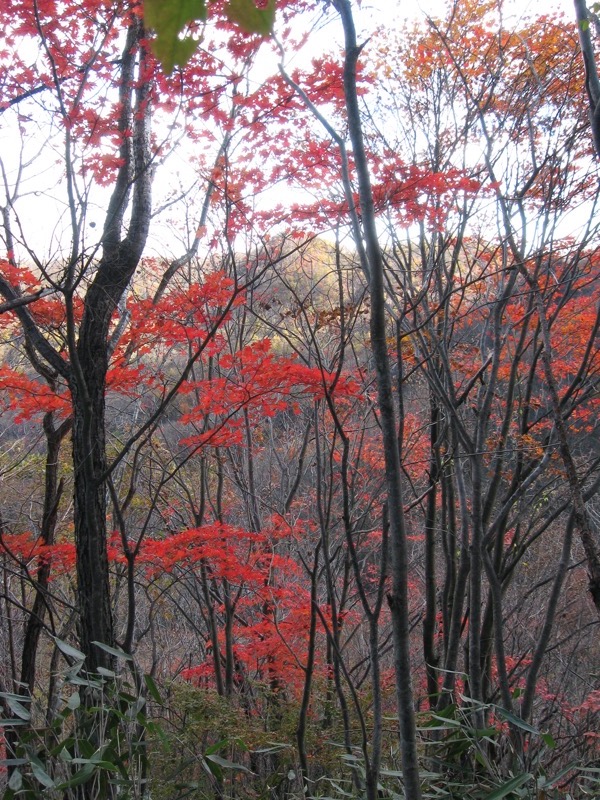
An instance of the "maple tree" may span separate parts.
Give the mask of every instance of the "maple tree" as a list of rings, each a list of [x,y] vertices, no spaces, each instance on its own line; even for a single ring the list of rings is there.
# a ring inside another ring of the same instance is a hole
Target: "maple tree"
[[[20,108],[39,92],[53,97],[52,111],[64,124],[65,185],[71,242],[67,267],[58,271],[31,252],[47,286],[38,290],[39,278],[19,272],[14,248],[29,245],[15,234],[14,206],[20,190],[19,180],[7,190],[4,220],[7,252],[1,290],[23,328],[34,368],[50,381],[64,381],[69,388],[73,415],[73,457],[75,468],[75,533],[78,550],[77,566],[82,622],[83,651],[90,655],[90,667],[107,662],[106,652],[95,650],[91,642],[113,643],[106,551],[106,479],[109,471],[105,451],[105,386],[113,332],[115,312],[139,264],[148,236],[151,214],[152,161],[159,157],[160,143],[151,142],[150,125],[154,105],[159,105],[154,68],[137,7],[122,16],[102,7],[83,9],[79,24],[85,26],[85,15],[97,13],[99,17],[80,40],[72,39],[71,21],[58,22],[52,4],[14,9],[9,29],[12,36],[37,39],[45,57],[31,68],[25,59],[11,66],[5,87],[8,108],[15,108],[17,122],[26,118]],[[54,308],[67,322],[63,340],[56,346],[45,334],[26,301],[29,288],[34,298],[52,291]],[[101,237],[89,249],[84,221],[94,185],[111,185]],[[228,86],[229,79],[207,91],[211,104]],[[98,85],[105,80],[107,98],[98,100]]]

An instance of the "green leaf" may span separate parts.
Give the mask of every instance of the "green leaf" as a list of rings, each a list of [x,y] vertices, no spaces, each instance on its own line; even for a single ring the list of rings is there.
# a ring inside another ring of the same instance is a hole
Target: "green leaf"
[[[74,686],[82,686],[97,689],[102,689],[104,684],[105,683],[98,680],[83,678],[76,675],[70,674],[69,677],[69,683]]]
[[[189,36],[181,38],[181,33],[190,22],[206,19],[206,7],[205,0],[145,0],[144,7],[145,25],[156,32],[156,37],[152,44],[153,51],[161,63],[166,74],[171,74],[175,66],[183,66],[190,59],[198,44],[196,40]]]
[[[56,788],[61,791],[84,783],[92,776],[96,768],[95,764],[87,763],[67,781],[57,786]]]
[[[145,674],[144,677],[144,681],[147,689],[151,696],[155,701],[161,705],[163,705],[163,701],[160,694],[155,682],[151,675]]]
[[[67,749],[67,743],[60,743],[60,749],[58,752],[58,757],[64,762],[68,763],[72,762],[73,758],[72,753]],[[68,744],[72,744],[72,740],[68,743]]]
[[[355,796],[352,792],[349,792],[345,790],[337,783],[333,779],[328,779],[329,783],[336,789],[337,794],[342,796],[351,798]]]
[[[132,656],[128,654],[120,648],[113,647],[101,642],[97,641],[93,641],[92,644],[104,651],[118,658],[129,661],[133,660]]]
[[[454,716],[457,710],[457,704],[451,704],[449,705],[432,716],[438,719],[453,719]]]
[[[552,788],[557,784],[568,774],[579,767],[576,763],[570,763],[562,769],[555,775],[550,778],[542,779],[539,784],[539,789],[544,791]]]
[[[502,718],[511,723],[516,727],[527,732],[539,735],[540,731],[523,720],[505,709],[495,705],[495,710]]]
[[[250,752],[257,754],[267,754],[278,753],[285,749],[287,749],[291,746],[287,744],[274,743],[270,746],[263,747],[254,749]],[[248,750],[247,746],[239,739],[235,741],[244,750]]]
[[[215,777],[219,781],[223,781],[223,773],[221,767],[211,759],[202,759],[203,766],[207,772]]]
[[[442,716],[443,711],[438,714],[432,714],[431,719],[443,723],[444,728],[452,727],[455,728],[463,728],[463,723],[460,721],[447,716]],[[430,725],[426,725],[422,727],[428,727],[429,729]]]
[[[119,772],[119,767],[112,762],[113,761],[103,760],[93,762],[97,769],[101,769],[112,772]]]
[[[54,781],[45,770],[43,765],[39,758],[32,756],[30,760],[31,768],[34,776],[45,788],[52,788],[56,785]]]
[[[23,706],[20,701],[12,697],[9,696],[5,698],[7,704],[15,715],[21,719],[26,721],[30,720],[31,716],[29,710]]]
[[[146,729],[148,733],[157,736],[161,741],[161,743],[166,753],[169,754],[172,752],[172,745],[171,740],[163,729],[162,726],[151,720],[146,720]]]
[[[108,678],[108,679],[112,680],[116,678],[116,673],[112,670],[103,667],[99,665],[96,669],[97,673],[104,678]]]
[[[275,16],[275,0],[267,0],[258,7],[257,4],[261,0],[231,0],[227,3],[226,12],[229,20],[237,24],[245,32],[251,34],[259,34],[263,36],[268,36],[272,33]]]
[[[79,692],[75,692],[69,697],[67,705],[70,710],[75,710],[81,706],[81,700]]]
[[[529,773],[525,773],[514,778],[496,789],[491,793],[485,796],[484,800],[500,800],[527,782],[531,780],[533,776]]]
[[[165,74],[170,75],[176,66],[184,66],[192,57],[198,46],[198,42],[191,37],[180,39],[166,40],[163,38],[152,41],[152,49],[155,55],[163,67]]]
[[[24,703],[31,703],[32,700],[31,696],[6,692],[0,692],[0,697],[6,699],[7,701],[11,699]]]
[[[85,654],[80,651],[61,639],[55,638],[54,640],[56,645],[61,652],[68,657],[74,659],[74,660],[83,662],[85,659]]]
[[[18,769],[13,771],[10,778],[8,782],[8,786],[11,790],[15,791],[19,791],[22,786],[22,774]]]
[[[551,734],[549,733],[543,733],[542,732],[541,737],[544,742],[549,749],[553,749],[556,747],[556,743]]]
[[[243,765],[232,762],[216,754],[208,754],[205,759],[219,766],[226,769],[238,770],[252,775],[253,773],[248,768]]]
[[[228,745],[228,739],[221,739],[206,749],[205,754],[206,756],[216,753],[227,745]]]
[[[249,748],[245,741],[238,737],[230,739],[231,744],[243,752],[249,752]],[[277,745],[281,748],[286,748],[286,745]],[[275,744],[274,742],[270,744]]]

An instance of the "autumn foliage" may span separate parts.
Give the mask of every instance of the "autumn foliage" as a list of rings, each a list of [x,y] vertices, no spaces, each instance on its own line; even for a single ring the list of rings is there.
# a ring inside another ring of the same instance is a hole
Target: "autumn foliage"
[[[175,763],[179,790],[223,797],[402,796],[397,687],[413,689],[424,796],[511,797],[523,786],[543,797],[583,797],[597,790],[599,698],[596,575],[600,545],[597,532],[600,286],[598,187],[576,28],[559,15],[509,19],[497,3],[455,2],[444,17],[375,30],[356,3],[361,48],[355,78],[385,285],[385,347],[390,364],[400,460],[411,675],[400,675],[393,648],[395,601],[379,365],[373,349],[373,283],[365,254],[364,190],[357,177],[357,150],[349,145],[348,88],[338,15],[345,3],[278,2],[274,42],[232,27],[236,4],[210,4],[208,21],[189,18],[183,54],[173,51],[167,73],[156,60],[168,45],[143,26],[141,6],[92,0],[73,5],[29,0],[1,4],[0,95],[2,194],[0,429],[1,693],[5,720],[22,697],[47,698],[44,719],[57,718],[57,678],[70,656],[56,641],[79,647],[102,676],[116,671],[115,647],[133,657],[132,681],[149,696],[148,748],[153,797],[171,796],[161,777]],[[9,759],[22,751],[11,728],[4,744]]]

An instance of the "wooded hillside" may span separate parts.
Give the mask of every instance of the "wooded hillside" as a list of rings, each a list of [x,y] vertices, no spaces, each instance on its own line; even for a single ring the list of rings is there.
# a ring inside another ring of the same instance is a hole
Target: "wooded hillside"
[[[1,135],[0,372],[0,687],[4,798],[16,798],[386,798],[578,798],[600,796],[600,535],[598,173],[592,133],[595,17],[506,17],[496,2],[449,2],[446,17],[376,28],[373,12],[349,1],[278,0],[274,39],[240,29],[235,5],[211,4],[207,22],[191,19],[185,30],[200,46],[163,70],[138,3],[21,1],[0,4]]]

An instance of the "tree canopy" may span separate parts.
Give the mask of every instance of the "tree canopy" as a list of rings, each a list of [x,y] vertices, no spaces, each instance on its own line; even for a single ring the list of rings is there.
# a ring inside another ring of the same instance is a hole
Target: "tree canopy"
[[[554,14],[510,17],[495,0],[450,2],[444,15],[387,27],[352,0],[250,0],[125,3],[21,0],[0,6],[1,243],[0,487],[2,775],[4,798],[273,798],[581,798],[600,793],[598,772],[600,571],[598,414],[600,350],[598,171],[595,153],[594,14],[578,4],[576,19]]]

